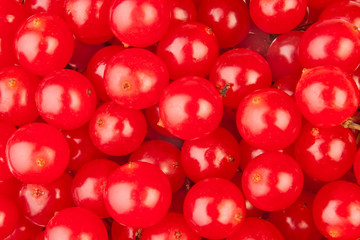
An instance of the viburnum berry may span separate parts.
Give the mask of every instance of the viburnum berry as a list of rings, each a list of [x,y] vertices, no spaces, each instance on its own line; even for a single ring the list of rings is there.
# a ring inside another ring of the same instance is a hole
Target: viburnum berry
[[[165,174],[156,166],[149,163],[137,161],[122,165],[113,172],[108,178],[104,194],[105,205],[108,211],[115,221],[123,225],[136,228],[142,228],[149,227],[161,221],[161,220],[167,213],[171,203],[171,186]]]
[[[310,122],[316,126],[321,127],[332,127],[340,124],[353,115],[359,106],[359,91],[354,81],[349,74],[337,67],[331,66],[321,66],[305,70],[297,84],[295,95],[297,105],[303,116]]]
[[[209,134],[219,126],[223,113],[223,106],[220,95],[209,81],[201,77],[189,76],[177,80],[168,85],[163,92],[159,104],[159,109],[161,122],[170,133],[179,138],[189,140],[205,136]]]
[[[68,62],[71,58],[74,48],[74,40],[71,32],[63,19],[59,16],[47,13],[38,13],[28,18],[19,28],[15,37],[15,53],[20,64],[33,73],[43,76],[47,75],[55,70],[59,70],[65,67]]]
[[[7,142],[6,151],[7,160],[12,174],[20,180],[25,183],[44,184],[52,182],[62,175],[68,165],[69,159],[69,148],[65,138],[59,130],[45,123],[30,123],[16,130]]]
[[[360,187],[356,184],[345,181],[335,181],[327,184],[319,190],[315,197],[313,204],[313,216],[315,224],[319,231],[328,239],[357,239],[360,235],[360,219],[356,216],[360,216]]]
[[[167,0],[108,0],[111,2],[109,18],[110,27],[114,35],[125,44],[136,47],[147,47],[159,41],[168,29],[170,22],[170,7]]]
[[[237,111],[236,120],[238,130],[243,139],[254,147],[266,150],[277,150],[286,148],[294,142],[300,131],[301,127],[301,116],[294,100],[281,90],[270,88],[263,88],[255,91],[246,96],[240,103]]]

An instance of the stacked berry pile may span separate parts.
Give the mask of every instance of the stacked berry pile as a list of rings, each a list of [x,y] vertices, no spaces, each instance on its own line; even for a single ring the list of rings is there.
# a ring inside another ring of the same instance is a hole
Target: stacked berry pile
[[[240,240],[360,240],[360,110],[360,0],[18,0],[2,0],[0,10],[0,240],[190,240],[213,239]]]

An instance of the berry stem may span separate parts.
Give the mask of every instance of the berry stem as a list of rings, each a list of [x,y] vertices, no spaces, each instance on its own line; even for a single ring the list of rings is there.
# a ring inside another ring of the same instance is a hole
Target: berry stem
[[[355,119],[352,117],[350,117],[341,124],[343,127],[352,129],[360,131],[360,125],[354,122]]]

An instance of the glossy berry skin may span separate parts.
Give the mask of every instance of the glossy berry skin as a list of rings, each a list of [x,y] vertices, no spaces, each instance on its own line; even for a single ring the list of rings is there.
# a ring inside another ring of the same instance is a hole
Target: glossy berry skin
[[[13,232],[18,224],[19,212],[15,202],[10,199],[6,196],[0,195],[0,213],[1,217],[0,230],[0,238],[3,239]]]
[[[114,35],[121,41],[127,45],[138,47],[146,47],[158,42],[168,29],[170,22],[170,8],[169,3],[165,0],[112,0],[111,3],[109,19],[110,27]]]
[[[177,80],[166,87],[160,99],[159,104],[160,119],[167,130],[176,137],[187,140],[198,138],[209,134],[219,126],[223,112],[223,107],[220,95],[212,84],[204,78],[189,76]]]
[[[19,207],[26,217],[33,223],[40,226],[46,226],[50,219],[59,211],[65,208],[73,206],[73,202],[71,194],[71,189],[72,177],[66,173],[65,173],[54,181],[48,184],[23,184],[20,189],[19,194],[18,201]]]
[[[162,221],[155,225],[148,228],[143,229],[141,233],[141,240],[151,240],[155,238],[158,240],[176,240],[180,239],[185,240],[201,240],[201,237],[194,232],[188,225],[185,220],[183,214],[170,212],[162,220]]]
[[[354,114],[359,104],[359,91],[353,79],[345,72],[339,68],[330,66],[321,66],[306,70],[305,70],[297,84],[295,95],[297,105],[303,116],[310,122],[316,126],[321,127],[330,127],[338,125]]]
[[[193,140],[188,140],[184,142],[181,151],[181,161],[187,177],[188,177],[194,182],[211,177],[216,177],[230,179],[234,176],[239,165],[240,159],[240,150],[237,142],[231,133],[223,128],[219,127],[210,134],[204,137]]]
[[[74,47],[74,40],[71,32],[63,19],[56,15],[45,13],[40,13],[30,16],[20,27],[15,38],[15,53],[20,64],[30,71],[38,75],[44,76],[54,71],[64,68],[72,56]]]
[[[126,108],[143,109],[152,106],[158,102],[163,90],[169,83],[169,75],[166,66],[161,59],[154,54],[147,50],[138,48],[132,48],[121,51],[111,58],[106,65],[104,76],[104,84],[107,93],[112,100],[118,104]]]
[[[183,209],[185,219],[191,228],[201,236],[206,238],[215,239],[221,239],[227,237],[239,229],[245,219],[246,210],[245,205],[245,201],[240,189],[238,187],[228,180],[219,178],[207,178],[197,183],[190,189],[185,198]]]
[[[270,67],[264,58],[259,54],[251,50],[240,48],[227,51],[218,58],[215,64],[211,69],[209,76],[210,81],[218,90],[222,96],[223,102],[224,105],[231,108],[236,109],[243,98],[253,91],[257,89],[270,87],[272,78]]]
[[[24,183],[45,184],[53,181],[62,175],[68,164],[69,160],[69,148],[64,136],[63,136],[59,130],[45,123],[30,123],[18,129],[9,139],[6,148],[6,154],[9,166],[12,174]]]
[[[98,107],[89,124],[89,128],[90,138],[92,142],[98,149],[106,154],[114,156],[120,156],[128,154],[132,152],[140,146],[145,137],[147,125],[145,118],[141,111],[137,110],[123,108],[114,102],[108,102]]]
[[[171,79],[174,80],[186,76],[195,76],[204,77],[208,75],[210,69],[217,59],[219,52],[218,42],[211,28],[203,24],[196,22],[189,22],[187,23],[181,23],[171,28],[159,42],[157,49],[157,54],[165,63],[168,69]]]
[[[116,169],[119,165],[112,161],[104,159],[97,159],[87,163],[78,170],[73,180],[71,189],[72,195],[75,205],[89,210],[96,214],[98,217],[105,218],[110,216],[106,209],[104,202],[103,195],[107,181],[108,176]]]
[[[236,120],[238,130],[243,139],[254,147],[266,150],[277,150],[286,148],[294,142],[300,131],[301,127],[301,116],[294,100],[281,90],[269,88],[256,90],[245,97],[240,103],[237,111]]]
[[[252,203],[255,207],[265,211],[277,211],[288,207],[295,202],[301,193],[304,180],[302,171],[299,164],[291,157],[287,154],[276,152],[269,152],[261,155],[251,161],[244,170],[242,180],[242,188],[246,199]]]
[[[300,76],[303,68],[300,62],[299,57],[299,51],[298,47],[300,39],[304,32],[298,31],[291,31],[286,33],[279,35],[271,44],[268,49],[266,58],[271,68],[272,73],[274,78],[277,79],[290,75],[293,76]]]
[[[6,146],[8,140],[16,130],[16,128],[12,125],[4,122],[0,122],[0,181],[3,181],[12,178],[13,176],[10,171],[8,165],[5,152]]]
[[[76,71],[70,70],[60,70],[46,76],[40,83],[37,89],[35,99],[37,108],[41,117],[47,122],[55,127],[67,130],[79,128],[84,125],[89,121],[95,110],[96,106],[96,96],[95,91],[88,79]]]
[[[3,1],[2,6],[0,10],[0,67],[6,66],[8,65],[12,65],[17,62],[16,57],[14,50],[14,40],[16,32],[18,28],[26,18],[28,13],[26,11],[25,7],[19,2],[15,0],[11,0],[7,1]]]
[[[229,48],[234,46],[243,40],[247,35],[249,31],[250,27],[250,17],[248,8],[245,2],[238,0],[226,0],[222,1],[210,0],[203,0],[200,4],[198,10],[198,21],[203,23],[211,28],[214,32],[218,40],[220,48]]]
[[[356,69],[360,62],[360,37],[358,32],[351,23],[340,19],[331,19],[329,20],[319,21],[308,28],[300,39],[299,46],[299,56],[302,66],[306,68],[312,68],[318,66],[329,65],[336,66],[350,73]]]
[[[161,220],[166,214],[170,206],[171,200],[171,187],[169,181],[164,173],[157,167],[151,164],[143,162],[132,162],[127,164],[123,165],[118,168],[109,176],[105,190],[104,196],[106,208],[115,221],[123,225],[136,228],[142,228],[149,227],[161,221]]]
[[[35,101],[35,94],[37,86],[41,79],[20,66],[11,66],[0,69],[0,120],[19,126],[29,123],[35,120],[38,116],[38,112],[36,108]]]
[[[143,143],[136,151],[131,154],[129,158],[129,162],[137,162],[135,161],[146,162],[152,164],[159,167],[164,173],[167,176],[172,188],[172,192],[176,192],[184,184],[185,180],[185,173],[182,166],[180,156],[180,151],[172,144],[168,142],[161,140],[152,140]]]
[[[197,10],[195,5],[193,1],[191,0],[169,0],[170,12],[170,27],[174,26],[179,23],[186,22],[196,21],[197,17]]]
[[[38,13],[45,12],[57,15],[61,17],[65,16],[64,15],[64,11],[63,8],[65,0],[27,0],[22,4],[25,6],[26,10],[32,14],[34,14]]]
[[[249,5],[251,18],[256,25],[261,29],[266,32],[273,34],[278,34],[287,32],[291,30],[297,26],[301,22],[305,15],[306,11],[307,4],[306,0],[297,0],[293,1],[281,0],[252,0]]]
[[[108,235],[106,229],[102,221],[95,214],[88,210],[82,208],[76,207],[64,209],[56,214],[49,222],[46,227],[45,234],[45,239],[50,240],[55,240],[60,239],[65,240],[80,239],[85,236],[90,239],[95,240],[108,240]]]
[[[321,13],[319,17],[319,21],[330,19],[342,19],[349,22],[358,28],[360,27],[360,2],[357,2],[349,0],[344,0],[342,1],[338,1],[331,4],[326,7]]]
[[[260,218],[248,217],[250,218],[245,219],[245,223],[241,226],[239,230],[227,238],[225,239],[228,240],[246,240],[250,239],[273,240],[284,240],[284,239],[280,231],[272,224],[270,222]]]
[[[289,207],[280,211],[270,212],[268,220],[278,228],[286,239],[301,240],[320,240],[322,236],[316,227],[312,216],[313,202],[315,195],[309,192],[303,191],[297,200]]]
[[[67,24],[74,34],[77,39],[85,43],[92,44],[97,44],[105,42],[109,40],[113,37],[109,24],[108,19],[111,1],[97,0],[65,0],[64,7],[64,16]]]
[[[78,170],[82,166],[88,162],[98,158],[105,158],[106,154],[102,153],[95,147],[91,141],[89,134],[88,125],[86,125],[80,128],[72,130],[62,131],[62,132],[66,139],[69,146],[70,152],[70,160],[68,165],[68,169],[74,171]]]
[[[18,197],[19,191],[22,184],[18,179],[12,176],[12,177],[5,180],[0,181],[0,192],[4,193],[2,194],[10,198],[15,201]]]
[[[299,136],[294,145],[294,152],[296,160],[298,161],[305,173],[314,178],[321,181],[333,181],[339,178],[349,171],[353,164],[356,152],[356,144],[355,139],[351,131],[340,126],[329,128],[320,128],[310,124],[303,125],[303,127]]]
[[[345,240],[356,239],[360,236],[359,219],[355,216],[359,216],[360,212],[360,205],[359,201],[360,197],[360,189],[358,185],[344,181],[337,181],[329,183],[319,190],[314,200],[313,207],[313,213],[314,221],[319,231],[328,239],[343,239]]]
[[[93,85],[96,92],[96,95],[98,99],[104,102],[111,100],[110,99],[106,92],[104,84],[104,75],[106,66],[109,60],[120,51],[124,50],[123,46],[119,46],[113,45],[115,46],[108,46],[101,49],[94,54],[91,58],[87,66],[86,70],[84,74],[92,84]]]

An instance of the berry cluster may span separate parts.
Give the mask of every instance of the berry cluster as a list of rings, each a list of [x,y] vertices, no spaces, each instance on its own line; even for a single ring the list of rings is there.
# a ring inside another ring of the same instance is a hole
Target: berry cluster
[[[360,4],[358,0],[6,0],[0,6],[0,239],[9,240],[194,240],[208,239],[237,240],[360,240],[360,110]]]

